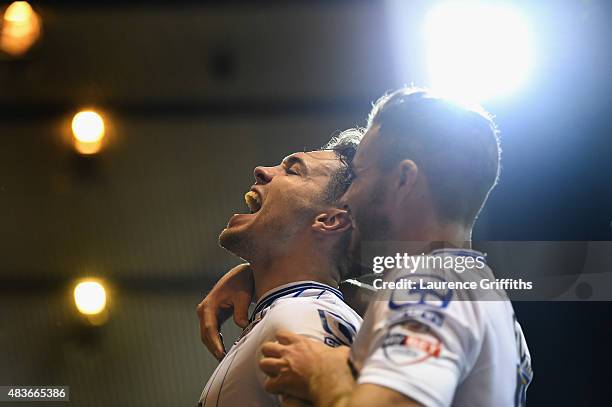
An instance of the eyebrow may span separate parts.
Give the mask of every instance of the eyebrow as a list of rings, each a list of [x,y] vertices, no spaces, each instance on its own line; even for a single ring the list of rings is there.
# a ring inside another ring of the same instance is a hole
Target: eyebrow
[[[304,160],[300,157],[295,155],[291,155],[283,160],[282,164],[288,168],[289,168],[296,164],[301,166],[304,170],[306,173],[308,170],[308,168]]]

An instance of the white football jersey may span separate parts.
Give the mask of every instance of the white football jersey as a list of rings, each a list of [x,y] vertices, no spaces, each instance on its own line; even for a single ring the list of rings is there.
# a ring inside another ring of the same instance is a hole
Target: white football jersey
[[[376,384],[396,391],[428,407],[439,406],[467,406],[480,407],[521,406],[525,404],[526,390],[532,378],[531,360],[521,328],[515,317],[512,305],[503,291],[498,291],[496,300],[471,301],[461,297],[467,291],[411,289],[397,289],[380,291],[370,305],[351,350],[351,361],[359,374],[358,383]],[[404,269],[394,271],[385,276],[385,281],[399,281],[403,278],[416,279],[418,275],[429,276],[437,274],[436,279],[442,280],[439,271],[418,269],[415,274]],[[467,256],[484,258],[483,254],[472,250],[458,249],[440,249],[427,256]],[[444,278],[460,281],[470,278],[467,273],[460,274],[448,269]],[[495,279],[488,266],[484,265],[479,277]]]
[[[260,349],[263,342],[275,340],[275,334],[280,329],[285,329],[308,337],[334,347],[341,345],[351,345],[361,322],[360,316],[345,303],[340,291],[324,284],[310,281],[301,281],[284,285],[268,292],[258,301],[250,319],[250,323],[215,370],[204,388],[198,405],[203,407],[218,406],[277,406],[281,404],[280,397],[267,393],[263,387],[266,376],[258,367],[258,363],[262,356]]]

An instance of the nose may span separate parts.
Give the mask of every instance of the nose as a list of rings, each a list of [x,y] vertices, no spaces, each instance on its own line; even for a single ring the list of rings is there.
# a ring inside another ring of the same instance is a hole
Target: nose
[[[265,167],[259,166],[254,169],[254,175],[256,182],[256,184],[266,184],[270,182],[272,180],[273,176],[273,172],[271,167]]]

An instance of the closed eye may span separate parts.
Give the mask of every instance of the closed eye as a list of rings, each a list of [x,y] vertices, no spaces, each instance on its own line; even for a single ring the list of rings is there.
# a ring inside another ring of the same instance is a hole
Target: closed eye
[[[308,175],[308,168],[303,159],[295,155],[291,155],[283,160],[282,165],[284,168],[286,173],[291,175],[306,176]],[[294,168],[298,168],[297,172]]]

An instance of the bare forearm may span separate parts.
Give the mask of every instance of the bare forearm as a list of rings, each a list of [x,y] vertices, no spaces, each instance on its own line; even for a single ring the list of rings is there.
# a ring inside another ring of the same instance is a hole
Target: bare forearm
[[[334,398],[330,397],[326,397],[314,403],[315,407],[349,407],[350,403],[351,393],[349,392],[347,393],[337,394]]]
[[[317,377],[313,377],[310,384],[313,404],[318,407],[348,407],[351,395],[355,387],[355,381],[347,365],[335,371],[333,375],[324,375]]]
[[[361,384],[359,385],[353,384],[352,390],[341,392],[337,389],[335,393],[330,393],[329,397],[325,395],[314,403],[318,407],[367,407],[371,406],[402,407],[424,407],[412,399],[396,391],[381,386],[370,384]]]
[[[310,402],[293,397],[289,396],[283,396],[282,399],[282,407],[310,407],[314,406]]]

